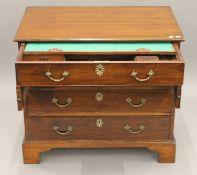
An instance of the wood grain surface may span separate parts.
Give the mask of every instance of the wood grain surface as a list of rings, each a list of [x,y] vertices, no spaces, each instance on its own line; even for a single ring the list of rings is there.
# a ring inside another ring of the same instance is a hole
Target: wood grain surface
[[[173,136],[175,108],[180,106],[181,87],[183,83],[184,67],[184,61],[180,51],[180,42],[185,39],[175,19],[170,7],[151,6],[147,7],[140,6],[130,7],[121,7],[28,7],[20,24],[14,40],[18,42],[19,52],[16,61],[16,68],[17,98],[19,110],[24,110],[25,134],[23,145],[23,153],[24,163],[39,163],[40,159],[40,153],[56,148],[122,148],[145,147],[152,151],[157,151],[159,154],[159,162],[174,162],[175,158],[176,144]],[[151,42],[155,41],[160,42],[172,42],[176,52],[170,53],[163,53],[149,52],[145,50],[130,52],[111,52],[106,53],[88,52],[73,52],[67,53],[55,51],[39,52],[24,52],[26,42],[102,42],[144,42]],[[155,55],[160,56],[160,60],[150,61],[134,61],[135,55]],[[138,103],[141,98],[146,98],[146,103],[142,106],[138,108],[131,108],[125,100],[128,97],[132,98],[134,103]],[[66,98],[72,98],[72,103],[66,108],[61,109],[51,102],[53,97],[57,98],[59,103],[63,104]],[[130,75],[134,70],[138,73],[137,77],[141,79],[147,78],[147,74],[151,69],[155,72],[154,76],[144,82],[140,82]],[[63,79],[59,82],[55,82],[45,75],[47,71],[51,71],[53,79],[61,79],[64,71],[69,72],[69,76]],[[99,102],[94,99],[97,92],[101,92],[104,96],[103,101]],[[102,64],[104,72],[102,76],[98,76],[96,68],[99,64]],[[55,130],[54,126],[59,127],[57,131],[66,132],[68,126],[72,126],[72,130],[63,135]],[[102,120],[102,127],[98,127],[96,123],[98,119]],[[132,132],[125,129],[125,125],[129,125]],[[146,128],[139,131],[141,124]]]
[[[118,140],[116,139],[123,140],[133,140],[137,141],[141,140],[145,141],[156,140],[167,140],[169,137],[169,127],[170,117],[157,117],[157,118],[149,116],[137,116],[121,117],[123,116],[115,117],[93,117],[89,117],[33,117],[29,117],[28,121],[29,133],[29,139],[34,140],[87,140]],[[72,126],[74,130],[65,135],[60,135],[54,130],[54,126],[58,126],[60,131],[65,132],[68,126]],[[138,133],[131,133],[123,127],[127,126],[125,125],[129,125],[133,131],[138,131],[140,126],[140,125],[144,125],[145,129]],[[96,119],[102,119],[103,123],[103,127],[96,127]]]
[[[14,40],[19,42],[24,41],[95,41],[178,41],[184,40],[183,34],[179,28],[170,7],[165,6],[135,7],[126,7],[121,7],[28,7],[20,24]]]
[[[173,101],[174,97],[170,89],[140,89],[128,87],[127,88],[115,87],[65,87],[60,89],[56,88],[46,89],[30,89],[28,95],[28,115],[31,116],[81,116],[113,116],[128,115],[126,116],[135,115],[165,115],[170,115]],[[53,98],[57,98],[57,104],[67,105],[66,101],[69,97],[72,101],[68,106],[62,107],[57,106],[56,104],[52,102]],[[142,106],[136,107],[132,106],[127,102],[127,98],[132,99],[132,104],[137,105],[141,104],[142,97],[146,102]],[[99,94],[98,93],[103,95],[102,101],[97,101],[95,96]]]
[[[16,62],[16,68],[17,84],[23,86],[49,86],[72,85],[122,85],[141,86],[145,86],[149,85],[153,86],[164,85],[182,85],[183,81],[184,63],[177,61],[155,62],[150,62],[146,63],[141,61],[138,62],[126,61],[104,63],[100,62],[103,66],[105,70],[103,76],[98,76],[95,72],[96,66],[100,64],[93,61],[91,62],[29,62]],[[155,71],[155,75],[147,81],[140,82],[130,75],[133,70],[137,71],[139,78],[147,78],[147,73],[151,70]],[[52,74],[53,78],[60,79],[64,71],[69,72],[69,76],[60,82],[55,82],[49,79],[45,74],[49,70]]]
[[[106,140],[56,140],[58,141],[50,140],[43,140],[29,141],[25,140],[23,143],[23,157],[24,163],[29,164],[36,164],[40,163],[40,153],[44,152],[49,151],[52,149],[63,148],[140,148],[145,147],[151,151],[155,151],[158,152],[158,161],[161,163],[175,163],[176,143],[175,141],[173,137],[173,139],[165,141],[141,141],[111,140],[112,141]]]

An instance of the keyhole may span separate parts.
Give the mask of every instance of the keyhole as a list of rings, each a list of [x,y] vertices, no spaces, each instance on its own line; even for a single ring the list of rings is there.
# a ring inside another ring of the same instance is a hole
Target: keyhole
[[[96,126],[99,127],[103,127],[103,123],[102,119],[97,119],[96,122]]]

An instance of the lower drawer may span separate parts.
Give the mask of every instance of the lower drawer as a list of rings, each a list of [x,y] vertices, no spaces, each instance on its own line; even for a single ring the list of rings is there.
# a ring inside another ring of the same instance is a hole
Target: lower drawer
[[[29,89],[28,94],[28,115],[33,116],[94,116],[122,116],[126,115],[130,116],[137,115],[170,115],[172,109],[173,95],[170,89],[148,89],[142,88],[120,87],[65,87],[61,88],[35,88]]]
[[[163,140],[168,139],[169,135],[170,118],[165,116],[166,117],[144,116],[146,117],[141,116],[123,117],[38,117],[34,116],[34,117],[28,117],[29,139],[34,140],[95,140],[136,140]]]

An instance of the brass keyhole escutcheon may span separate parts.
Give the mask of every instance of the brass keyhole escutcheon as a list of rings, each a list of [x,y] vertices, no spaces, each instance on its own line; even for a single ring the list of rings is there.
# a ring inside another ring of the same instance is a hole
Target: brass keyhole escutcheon
[[[100,128],[101,127],[103,127],[103,123],[104,124],[102,119],[97,119],[96,122],[96,126]]]
[[[96,64],[95,73],[99,76],[103,76],[104,75],[105,69],[103,65],[102,64],[98,64],[97,66]]]
[[[96,101],[101,102],[103,100],[104,96],[101,92],[97,92],[95,96]]]

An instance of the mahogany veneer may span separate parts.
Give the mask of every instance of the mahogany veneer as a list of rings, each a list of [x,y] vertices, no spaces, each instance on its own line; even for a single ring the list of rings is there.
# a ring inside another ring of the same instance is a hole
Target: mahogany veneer
[[[122,88],[124,87],[65,87],[64,89],[60,88],[38,89],[40,88],[29,89],[28,98],[28,112],[30,116],[82,116],[86,115],[97,116],[103,116],[108,115],[112,116],[129,115],[167,115],[171,115],[172,107],[173,89],[139,89],[128,87]],[[54,102],[52,102],[55,97],[58,104],[64,104],[69,97],[73,101],[66,107],[61,108],[57,106]],[[137,107],[130,105],[127,100],[128,98],[132,99],[134,104],[139,105],[142,99],[147,99],[144,105]],[[96,95],[102,92],[103,97],[102,101],[96,101]],[[154,106],[154,109],[151,107]]]
[[[23,146],[23,153],[24,163],[40,163],[40,153],[57,148],[121,148],[144,147],[159,154],[159,162],[175,162],[175,156],[176,144],[173,134],[175,111],[175,107],[180,107],[181,91],[184,73],[184,61],[180,51],[180,43],[184,38],[169,7],[28,7],[14,39],[18,44],[19,49],[16,61],[16,86],[18,110],[24,110],[25,135]],[[46,52],[38,51],[26,52],[26,45],[30,42],[102,42],[168,42],[175,49],[171,52],[157,52],[141,48],[131,52],[81,52],[66,52],[55,48]],[[149,56],[138,60],[137,56]],[[157,59],[151,59],[151,55]]]
[[[137,7],[28,7],[24,15],[15,37],[15,41],[19,42],[40,41],[92,41],[90,40],[99,41],[129,41],[127,40],[138,41],[140,40],[145,41],[180,41],[184,40],[182,33],[177,24],[173,14],[169,7],[141,7],[135,6]]]

